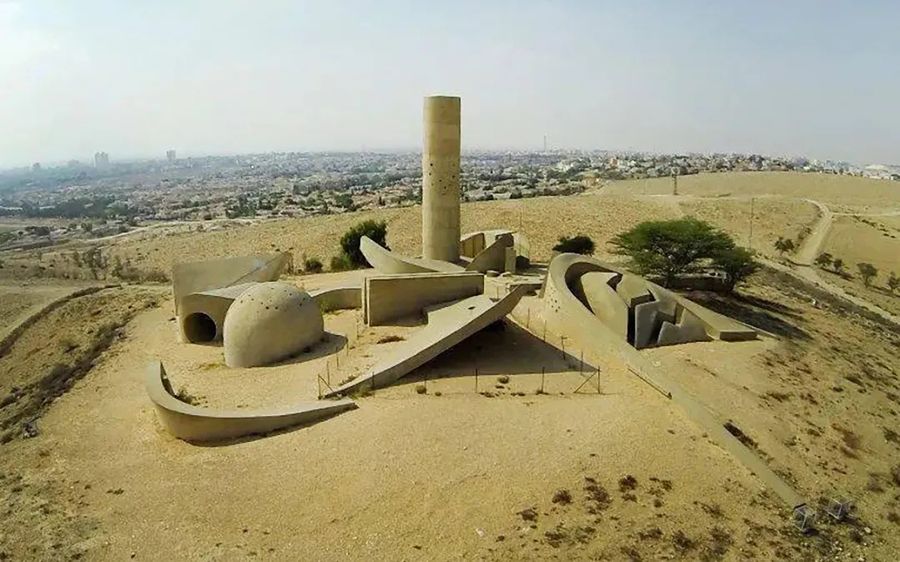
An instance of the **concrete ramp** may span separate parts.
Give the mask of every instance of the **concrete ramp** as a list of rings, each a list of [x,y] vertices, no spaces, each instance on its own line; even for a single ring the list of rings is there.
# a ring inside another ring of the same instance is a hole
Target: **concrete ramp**
[[[519,301],[531,289],[525,286],[518,286],[505,296],[499,299],[492,299],[485,295],[479,295],[467,298],[452,304],[435,307],[427,312],[428,324],[399,346],[394,354],[376,365],[362,376],[337,388],[326,396],[345,395],[359,389],[372,389],[387,386],[493,323],[503,318],[512,311]]]
[[[145,380],[146,389],[162,424],[168,432],[180,439],[190,442],[211,442],[232,439],[249,435],[262,434],[298,425],[308,424],[357,407],[352,400],[300,402],[291,408],[266,410],[222,410],[197,407],[179,400],[173,391],[162,363],[155,360],[147,369]]]

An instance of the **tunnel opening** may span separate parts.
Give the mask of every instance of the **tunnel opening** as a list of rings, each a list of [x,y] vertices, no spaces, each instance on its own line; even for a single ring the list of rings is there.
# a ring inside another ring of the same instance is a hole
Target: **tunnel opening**
[[[211,317],[206,314],[199,312],[188,315],[184,320],[183,325],[183,331],[187,339],[191,343],[199,343],[210,342],[214,340],[217,333],[217,328],[215,323]]]

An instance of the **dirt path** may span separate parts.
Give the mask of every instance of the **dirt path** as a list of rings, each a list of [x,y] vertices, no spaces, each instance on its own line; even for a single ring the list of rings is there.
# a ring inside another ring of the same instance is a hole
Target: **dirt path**
[[[817,287],[837,297],[863,308],[900,327],[900,317],[891,313],[872,303],[848,293],[843,289],[821,278],[816,270],[810,266],[801,265],[795,268],[764,258],[758,258],[762,263],[774,269],[811,283]]]
[[[818,201],[809,199],[804,200],[816,206],[819,210],[821,214],[819,219],[809,235],[804,239],[795,255],[794,261],[801,265],[812,265],[827,237],[832,225],[833,215],[829,208],[824,204]]]

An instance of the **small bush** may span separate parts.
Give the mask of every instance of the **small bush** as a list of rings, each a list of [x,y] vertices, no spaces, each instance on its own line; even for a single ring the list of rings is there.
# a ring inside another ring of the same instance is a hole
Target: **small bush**
[[[566,505],[571,503],[572,499],[571,495],[569,491],[564,489],[560,489],[555,492],[552,497],[552,503],[556,503]]]
[[[305,273],[315,274],[323,272],[323,263],[316,257],[311,257],[304,260],[303,267]]]
[[[340,255],[332,257],[330,263],[330,271],[345,271],[353,269],[353,265],[350,260],[346,255],[342,254]]]
[[[361,238],[365,236],[382,246],[388,248],[386,243],[387,227],[386,223],[382,221],[367,220],[354,226],[341,237],[340,243],[343,254],[349,263],[351,268],[369,267],[359,247]]]
[[[878,269],[871,264],[866,262],[862,262],[857,264],[858,271],[862,279],[864,284],[867,288],[871,285],[872,279],[876,277],[878,273]]]
[[[419,384],[415,386],[415,390],[417,394],[424,394],[428,391],[427,390],[426,386],[423,384]]]
[[[595,243],[590,237],[582,235],[578,235],[571,237],[563,236],[559,238],[558,242],[552,249],[557,252],[564,253],[575,253],[585,255],[593,255],[595,248]]]
[[[502,375],[497,378],[497,380],[502,384],[507,384],[509,381],[510,380],[508,376],[504,375]]]
[[[389,343],[403,341],[406,339],[403,336],[393,335],[388,335],[381,338],[376,342],[379,344]]]

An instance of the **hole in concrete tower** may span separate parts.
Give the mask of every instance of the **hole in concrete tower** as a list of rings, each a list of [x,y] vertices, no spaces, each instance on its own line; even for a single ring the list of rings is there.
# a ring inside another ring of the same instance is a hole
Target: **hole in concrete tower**
[[[203,313],[197,312],[189,315],[184,319],[183,326],[183,330],[188,342],[195,343],[209,342],[214,340],[216,335],[217,330],[216,325],[212,318]]]

